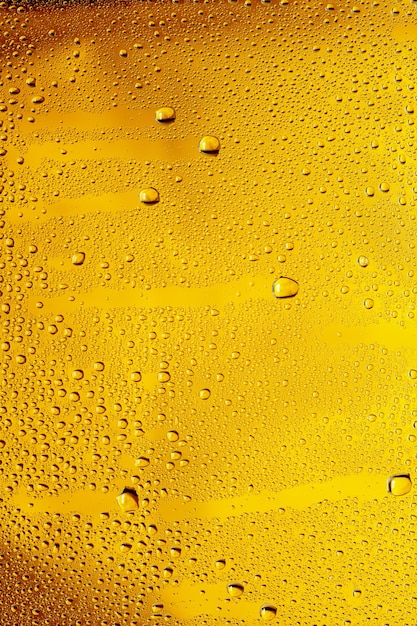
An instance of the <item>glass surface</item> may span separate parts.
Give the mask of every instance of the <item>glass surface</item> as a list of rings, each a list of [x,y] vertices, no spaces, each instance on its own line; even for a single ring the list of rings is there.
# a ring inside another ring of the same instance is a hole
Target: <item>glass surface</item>
[[[415,250],[417,176],[415,142],[417,4],[412,2],[224,1],[209,2],[1,2],[0,150],[1,170],[1,324],[0,481],[1,559],[0,625],[8,626],[260,625],[266,620],[281,626],[411,626],[416,621],[416,404],[417,358]]]

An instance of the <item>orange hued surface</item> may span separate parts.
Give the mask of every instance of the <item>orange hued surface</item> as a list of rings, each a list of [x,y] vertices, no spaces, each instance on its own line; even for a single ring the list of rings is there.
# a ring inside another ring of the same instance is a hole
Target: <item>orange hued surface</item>
[[[1,394],[0,399],[0,626],[207,626],[275,624],[279,626],[412,626],[417,614],[416,544],[417,503],[415,489],[417,435],[416,222],[417,170],[415,138],[417,5],[411,2],[223,1],[209,2],[1,2],[0,165]]]

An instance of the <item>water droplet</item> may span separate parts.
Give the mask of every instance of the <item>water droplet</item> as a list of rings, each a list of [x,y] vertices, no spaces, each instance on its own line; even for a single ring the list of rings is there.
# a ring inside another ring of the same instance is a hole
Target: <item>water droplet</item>
[[[105,366],[103,362],[95,362],[93,366],[96,371],[103,371],[105,368]]]
[[[179,435],[177,431],[168,431],[166,436],[167,436],[168,441],[173,442],[174,442],[178,441],[179,437]]]
[[[200,140],[199,147],[199,151],[205,153],[217,154],[220,149],[220,142],[218,138],[214,136],[205,136]]]
[[[72,257],[72,264],[78,266],[83,264],[85,259],[85,253],[83,252],[76,252]]]
[[[139,382],[142,380],[142,376],[140,372],[136,371],[131,373],[130,378],[133,382]]]
[[[221,570],[225,568],[226,563],[225,559],[218,559],[217,561],[216,559],[215,565],[216,569]]]
[[[388,183],[383,182],[379,185],[379,189],[383,192],[385,193],[389,191],[390,189],[390,185],[389,187]]]
[[[79,369],[77,369],[72,372],[72,378],[74,378],[76,380],[80,380],[84,377],[84,373],[83,370]]]
[[[138,509],[138,497],[135,490],[127,487],[115,498],[120,508],[124,512],[133,511]]]
[[[136,458],[135,465],[138,467],[144,468],[148,466],[150,462],[148,458],[144,457],[139,457],[137,460]]]
[[[417,379],[417,370],[413,369],[410,369],[409,374],[410,378],[413,379]]]
[[[364,307],[367,309],[372,309],[374,305],[374,300],[370,298],[366,298],[364,301]]]
[[[373,422],[375,422],[377,418],[375,414],[369,414],[367,417],[368,421]]]
[[[158,381],[162,383],[166,383],[170,381],[171,377],[169,373],[164,371],[158,373]]]
[[[125,553],[130,551],[132,547],[132,544],[126,543],[122,543],[120,546],[120,551],[123,553]]]
[[[142,203],[150,204],[154,204],[158,202],[160,198],[159,193],[155,188],[147,188],[140,191],[139,198]]]
[[[395,475],[389,478],[388,483],[388,490],[392,495],[399,496],[405,495],[411,491],[412,486],[412,482],[409,474],[405,474],[401,475]]]
[[[123,49],[122,48],[119,52],[120,57],[127,57],[128,55],[128,54],[127,50]]]
[[[370,197],[374,196],[375,192],[375,191],[374,187],[370,186],[365,189],[365,191],[366,195]]]
[[[203,400],[207,400],[210,396],[211,395],[211,391],[209,389],[205,388],[203,389],[201,389],[199,393],[199,397]]]
[[[290,278],[286,277],[281,277],[273,283],[273,295],[277,298],[286,298],[295,296],[298,292],[299,288],[299,284],[294,280]]]
[[[156,112],[155,116],[157,121],[160,122],[171,122],[175,120],[176,116],[175,110],[171,107],[160,107]]]
[[[240,583],[235,582],[227,585],[227,590],[230,596],[234,597],[238,597],[242,595],[244,591],[244,586]]]
[[[358,259],[358,264],[362,267],[367,267],[369,263],[369,259],[368,258],[364,256],[360,256]]]
[[[277,611],[277,607],[274,606],[269,604],[265,604],[261,607],[260,611],[260,615],[264,621],[270,621],[272,620],[276,617]]]

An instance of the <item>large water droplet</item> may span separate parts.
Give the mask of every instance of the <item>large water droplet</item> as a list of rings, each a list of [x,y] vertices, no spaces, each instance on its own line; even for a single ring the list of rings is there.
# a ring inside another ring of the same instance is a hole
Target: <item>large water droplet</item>
[[[122,492],[115,498],[117,502],[122,511],[126,512],[131,511],[138,509],[138,497],[135,490],[130,488],[124,488]]]
[[[155,116],[157,121],[160,122],[171,122],[175,120],[176,116],[175,110],[171,107],[160,107],[156,112]]]
[[[399,496],[405,495],[411,491],[412,486],[412,482],[409,474],[404,474],[400,475],[395,475],[391,477],[388,481],[388,490],[392,495]]]
[[[199,147],[199,151],[204,153],[215,154],[219,153],[220,147],[220,142],[218,138],[214,136],[205,136],[200,140]]]
[[[294,280],[290,278],[286,277],[281,277],[273,283],[273,295],[277,298],[286,298],[295,296],[298,292],[299,288],[299,284]]]
[[[260,611],[260,615],[264,621],[269,621],[273,620],[276,616],[277,611],[277,607],[274,606],[269,604],[265,604],[261,607]]]
[[[235,582],[227,585],[227,590],[230,596],[234,597],[238,597],[242,595],[244,591],[244,586],[240,583]]]
[[[156,189],[152,188],[147,188],[142,190],[141,189],[139,196],[140,201],[147,204],[153,204],[158,202],[160,198],[159,193]]]

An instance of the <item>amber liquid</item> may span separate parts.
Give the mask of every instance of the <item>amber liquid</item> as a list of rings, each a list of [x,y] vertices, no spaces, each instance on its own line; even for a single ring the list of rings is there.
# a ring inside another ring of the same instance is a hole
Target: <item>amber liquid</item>
[[[408,3],[240,2],[1,3],[1,92],[0,96],[2,381],[0,417],[1,625],[107,626],[261,624],[268,620],[280,626],[409,625],[415,623],[416,443],[416,166],[414,128],[417,9]]]

